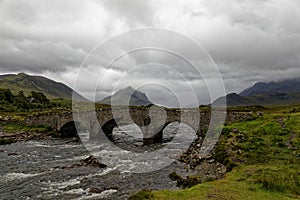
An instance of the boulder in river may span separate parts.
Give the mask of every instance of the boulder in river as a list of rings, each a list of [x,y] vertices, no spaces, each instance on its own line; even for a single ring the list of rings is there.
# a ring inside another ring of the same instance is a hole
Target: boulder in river
[[[104,168],[108,166],[98,161],[97,158],[96,158],[92,155],[89,156],[89,157],[82,160],[81,163],[82,166],[90,166]]]

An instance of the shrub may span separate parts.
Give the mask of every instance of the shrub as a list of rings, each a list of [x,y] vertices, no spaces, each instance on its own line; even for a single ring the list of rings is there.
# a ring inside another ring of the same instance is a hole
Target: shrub
[[[182,178],[180,175],[178,175],[175,171],[171,173],[170,173],[168,177],[172,180],[175,181],[176,181]]]
[[[206,178],[203,182],[209,182],[217,180],[216,179],[212,177],[210,177]]]
[[[195,176],[187,176],[186,179],[182,179],[178,182],[176,183],[178,184],[184,188],[189,188],[201,183],[202,181],[201,182],[201,177],[197,175],[193,175]]]
[[[226,170],[227,172],[231,172],[234,167],[238,166],[238,164],[234,162],[233,162],[230,160],[226,166]]]
[[[223,163],[226,158],[228,158],[228,156],[226,152],[226,149],[225,144],[223,140],[224,139],[220,139],[215,148],[215,153],[214,157],[218,162]]]
[[[177,181],[177,185],[178,187],[189,188],[201,183],[202,181],[201,182],[201,177],[198,175],[188,176],[185,178],[183,178],[175,172],[171,172],[173,173],[169,174],[169,178],[172,180]]]

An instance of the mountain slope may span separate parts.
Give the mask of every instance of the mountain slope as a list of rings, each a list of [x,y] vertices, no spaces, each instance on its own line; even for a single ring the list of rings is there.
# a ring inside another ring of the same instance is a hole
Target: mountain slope
[[[248,96],[244,96],[244,97],[234,93],[226,95],[226,102],[228,106],[239,106],[260,105],[280,105],[299,104],[300,102],[300,92],[296,93],[284,93],[268,92],[264,92],[266,93],[261,93],[256,95]],[[217,106],[224,105],[225,97],[221,97],[219,98],[213,102],[213,105]]]
[[[218,106],[224,105],[226,99],[226,104],[229,105],[233,106],[246,105],[252,105],[250,104],[255,103],[250,100],[251,99],[245,98],[235,93],[231,93],[231,94],[226,95],[226,97],[221,97],[217,99],[217,100],[213,102],[213,105]]]
[[[150,102],[145,93],[139,91],[132,88],[132,87],[129,86],[124,89],[122,89],[118,91],[111,96],[109,96],[98,102],[98,103],[105,104],[110,104],[112,103],[111,100],[113,99],[113,104],[118,105],[128,105],[128,99],[130,99],[129,104],[129,105],[134,106],[146,106],[150,104],[152,104],[152,102]]]
[[[257,105],[279,105],[296,104],[300,103],[300,78],[296,79],[291,79],[278,82],[273,82],[267,83],[261,82],[257,83],[253,86],[243,91],[239,94],[234,94],[236,93],[226,95],[227,105],[230,106],[234,106]],[[221,97],[212,103],[215,105],[220,105],[224,104],[225,97]]]
[[[271,82],[267,83],[263,82],[256,83],[254,86],[249,88],[245,90],[240,93],[241,96],[250,96],[257,95],[263,93],[295,93],[300,92],[300,78],[296,78],[298,79],[290,79],[277,82]]]
[[[23,73],[21,73],[16,75],[14,74],[10,74],[0,75],[0,88],[6,88],[11,90],[15,94],[19,92],[20,91],[24,91],[25,95],[29,95],[31,91],[40,92],[41,92],[46,95],[49,99],[55,99],[59,98],[66,99],[72,99],[73,90],[69,87],[63,84],[41,76],[33,76]],[[75,96],[75,100],[84,100],[86,99],[79,94],[74,92]]]

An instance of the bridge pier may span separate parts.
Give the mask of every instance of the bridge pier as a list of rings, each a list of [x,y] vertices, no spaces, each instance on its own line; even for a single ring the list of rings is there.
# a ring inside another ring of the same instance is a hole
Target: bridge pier
[[[156,134],[151,134],[153,135],[149,137],[145,137],[144,135],[143,140],[143,144],[146,145],[157,143],[161,143],[163,139],[163,131],[160,132]]]

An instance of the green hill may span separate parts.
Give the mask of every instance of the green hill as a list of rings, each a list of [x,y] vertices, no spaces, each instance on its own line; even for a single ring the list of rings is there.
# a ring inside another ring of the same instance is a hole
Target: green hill
[[[16,95],[19,91],[23,91],[25,95],[29,95],[31,91],[40,92],[44,94],[47,98],[52,99],[65,99],[69,100],[72,99],[73,90],[69,87],[62,83],[57,82],[47,78],[40,76],[32,76],[24,73],[21,73],[17,74],[10,74],[0,75],[0,88],[9,89]],[[75,99],[78,100],[84,100],[86,99],[79,94],[75,92]]]

